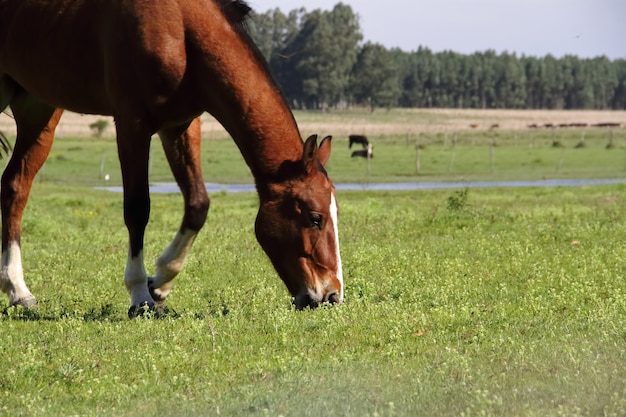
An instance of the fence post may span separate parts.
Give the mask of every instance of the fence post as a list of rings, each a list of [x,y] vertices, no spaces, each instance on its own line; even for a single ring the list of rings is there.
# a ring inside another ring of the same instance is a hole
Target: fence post
[[[106,152],[103,152],[101,160],[99,177],[101,179],[105,178],[104,177],[104,172],[105,164]]]
[[[557,167],[556,171],[557,173],[561,171],[560,170],[564,161],[565,155],[566,147],[564,147],[561,154]]]
[[[581,133],[581,137],[579,142],[576,146],[576,148],[584,148],[585,146],[585,133],[583,130]]]
[[[373,155],[372,149],[372,145],[370,142],[367,146],[367,171],[368,177],[369,179],[370,171],[370,162]]]
[[[416,163],[415,161],[416,174],[419,175],[420,173],[421,168],[420,153],[420,148],[419,141],[417,138],[415,143],[416,155]]]
[[[453,172],[453,171],[455,160],[456,151],[453,151],[451,157],[449,165],[448,170],[449,173]]]
[[[613,148],[613,134],[614,132],[612,128],[610,131],[610,135],[608,144],[606,146],[607,149],[609,149]]]

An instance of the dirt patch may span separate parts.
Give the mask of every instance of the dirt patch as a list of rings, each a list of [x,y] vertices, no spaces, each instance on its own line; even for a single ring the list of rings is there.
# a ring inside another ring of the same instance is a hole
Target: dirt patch
[[[296,112],[296,118],[304,136],[315,133],[321,134],[344,135],[356,133],[370,135],[395,135],[424,133],[457,132],[472,130],[480,131],[495,130],[528,130],[530,125],[536,125],[540,128],[550,124],[555,125],[570,124],[591,125],[601,123],[616,123],[622,126],[626,125],[626,111],[594,111],[512,110],[434,109],[393,109],[391,110],[362,111],[312,112]],[[57,129],[57,137],[80,136],[88,137],[93,135],[89,125],[99,120],[105,120],[109,122],[102,136],[113,138],[115,134],[113,118],[94,115],[82,115],[66,111]],[[205,113],[202,117],[202,127],[203,137],[208,139],[229,137],[227,133],[217,121]],[[15,135],[15,124],[10,115],[2,113],[0,117],[0,131],[10,135]]]
[[[335,135],[346,134],[385,135],[398,135],[410,133],[444,133],[449,132],[501,130],[511,131],[520,130],[529,130],[531,125],[536,125],[543,129],[545,125],[577,124],[590,126],[599,123],[616,123],[622,126],[626,125],[626,111],[579,111],[511,110],[402,109],[394,109],[389,112],[382,110],[370,114],[362,114],[357,118],[354,113],[348,113],[337,122],[322,119],[311,121],[305,116],[298,118],[300,127],[303,132],[331,132]]]

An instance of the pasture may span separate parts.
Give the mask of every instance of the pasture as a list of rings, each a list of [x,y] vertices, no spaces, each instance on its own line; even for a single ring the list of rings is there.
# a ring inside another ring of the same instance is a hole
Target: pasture
[[[175,416],[218,415],[279,415],[408,416],[421,415],[620,416],[626,414],[626,280],[626,185],[561,188],[487,189],[404,192],[339,192],[340,236],[347,296],[343,305],[295,312],[287,292],[255,240],[253,230],[258,198],[252,193],[213,195],[208,223],[198,237],[184,272],[176,279],[167,314],[161,320],[127,319],[127,297],[122,278],[127,250],[121,195],[91,189],[92,185],[120,184],[114,141],[67,136],[58,140],[33,190],[24,218],[23,252],[27,281],[40,302],[36,312],[11,307],[1,298],[0,415],[47,416],[53,415],[126,416],[157,413]],[[335,181],[392,181],[396,180],[590,178],[623,177],[626,160],[624,130],[586,130],[585,147],[576,148],[581,130],[557,131],[562,146],[553,146],[552,131],[536,132],[533,143],[525,130],[459,131],[456,145],[451,144],[452,131],[420,134],[422,173],[415,173],[415,146],[402,133],[373,133],[375,155],[368,174],[365,161],[350,159],[347,140],[338,136],[328,168]],[[152,262],[179,227],[182,199],[176,195],[153,195],[151,217],[146,236],[146,268],[152,272]],[[252,181],[233,143],[217,138],[205,142],[203,158],[206,181],[246,183]],[[161,150],[153,149],[151,180],[169,181]],[[614,147],[605,148],[612,133]],[[490,152],[495,138],[493,166]]]
[[[333,113],[326,115],[315,112],[296,112],[299,122],[305,133],[334,134],[332,155],[328,167],[335,182],[397,182],[499,180],[534,180],[564,178],[621,178],[626,172],[626,128],[595,128],[529,129],[526,124],[576,120],[590,123],[612,121],[626,124],[626,112],[552,112],[488,111],[484,113],[473,111],[404,111],[395,109],[368,117],[368,113],[359,112]],[[88,125],[100,119],[96,116],[80,116],[69,113],[61,122],[58,138],[44,167],[36,181],[78,185],[121,185],[121,177],[115,142],[110,135],[97,138],[88,136]],[[206,117],[203,124],[209,137],[203,142],[202,157],[205,181],[215,183],[252,183],[253,179],[234,143],[224,133],[213,130],[213,122]],[[154,137],[150,159],[150,181],[155,182],[169,182],[173,181],[158,139]],[[352,149],[348,149],[348,133],[360,133],[364,130],[373,145],[374,157],[369,164],[362,158],[351,158]],[[0,130],[12,135],[12,121],[7,115],[0,115]],[[499,129],[469,128],[468,122],[478,120],[484,128],[496,120]],[[361,131],[354,126],[361,122]]]

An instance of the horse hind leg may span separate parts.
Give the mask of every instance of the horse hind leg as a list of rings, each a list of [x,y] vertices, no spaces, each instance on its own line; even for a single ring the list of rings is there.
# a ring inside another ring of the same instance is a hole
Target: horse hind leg
[[[181,272],[190,249],[199,231],[205,223],[209,207],[209,201],[202,175],[200,151],[201,143],[200,123],[199,119],[194,119],[188,127],[184,126],[159,132],[163,148],[174,176],[182,192],[185,206],[182,223],[172,242],[163,252],[156,262],[155,276],[149,279],[149,289],[153,299],[163,308],[167,297],[171,291],[174,277]]]
[[[45,161],[49,153],[53,140],[54,132],[63,111],[41,103],[23,92],[18,92],[10,103],[17,125],[17,135],[14,149],[10,160],[2,176],[0,192],[0,203],[2,215],[2,254],[0,272],[0,289],[9,296],[10,305],[19,305],[28,308],[36,306],[36,300],[25,283],[21,258],[21,238],[22,218],[34,177]]]

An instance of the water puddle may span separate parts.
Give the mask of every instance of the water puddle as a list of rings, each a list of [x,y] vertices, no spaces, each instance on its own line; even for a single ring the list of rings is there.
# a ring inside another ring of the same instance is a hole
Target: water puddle
[[[336,184],[336,189],[344,191],[402,191],[470,188],[499,188],[534,187],[553,187],[576,186],[604,185],[626,183],[626,178],[619,178],[615,179],[559,179],[528,181],[469,181],[447,182],[413,182],[391,183],[342,183]],[[206,183],[208,193],[216,193],[223,192],[227,193],[254,192],[256,187],[252,184],[228,184]],[[150,187],[150,193],[180,193],[179,187],[174,183],[152,183]],[[94,188],[114,192],[123,192],[122,186],[100,186]]]

